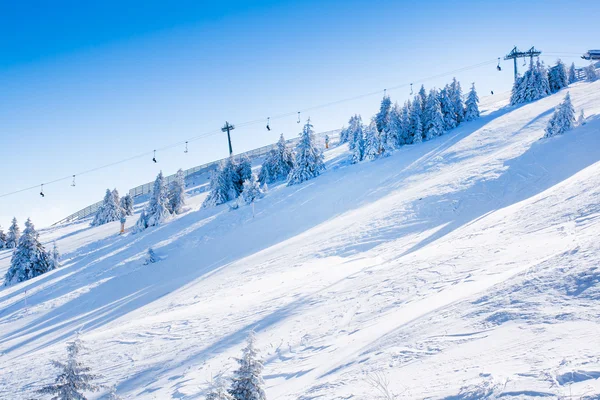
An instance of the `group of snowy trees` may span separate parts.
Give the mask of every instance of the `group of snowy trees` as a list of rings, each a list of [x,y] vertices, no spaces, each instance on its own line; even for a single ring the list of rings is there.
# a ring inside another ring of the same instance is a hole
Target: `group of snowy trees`
[[[133,199],[130,194],[125,195],[124,197],[120,198],[117,189],[112,189],[114,190],[107,189],[102,203],[98,209],[90,226],[98,226],[115,221],[119,221],[122,217],[133,215]]]
[[[176,174],[174,180],[167,186],[162,171],[158,174],[153,186],[153,190],[147,205],[141,213],[136,225],[136,231],[141,231],[149,227],[158,225],[165,221],[174,215],[180,214],[183,212],[186,201],[185,188],[185,176],[183,170],[179,169]]]
[[[10,248],[14,248],[10,266],[5,275],[5,285],[28,280],[60,267],[60,254],[55,241],[52,250],[46,251],[39,239],[39,235],[30,219],[25,222],[25,228],[21,236],[16,219],[14,219],[9,231],[10,243]],[[11,245],[16,241],[17,243],[16,247]]]
[[[545,135],[544,137],[546,138],[562,134],[567,131],[572,129],[575,125],[575,111],[571,101],[570,94],[568,91],[564,99],[556,108],[546,128]]]
[[[16,218],[13,218],[11,225],[9,228],[8,233],[4,233],[3,229],[0,226],[0,250],[5,249],[13,249],[17,247],[20,236],[20,229],[17,222]]]
[[[351,153],[351,161],[355,163],[365,160],[373,160],[380,157],[389,155],[392,151],[404,145],[420,143],[442,135],[447,131],[456,127],[462,122],[474,120],[479,117],[479,100],[473,83],[467,98],[463,102],[461,84],[454,78],[452,82],[439,91],[434,88],[427,93],[423,85],[412,101],[408,100],[402,107],[397,103],[393,105],[389,97],[385,95],[381,103],[379,112],[372,118],[369,124],[364,125],[360,115],[355,115],[350,118],[348,127],[343,128],[340,137],[340,143],[348,142]]]

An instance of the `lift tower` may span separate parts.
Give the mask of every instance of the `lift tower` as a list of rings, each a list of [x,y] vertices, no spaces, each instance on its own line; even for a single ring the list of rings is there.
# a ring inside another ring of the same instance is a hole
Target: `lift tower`
[[[516,45],[504,58],[504,60],[508,60],[512,59],[514,62],[514,77],[515,82],[518,74],[517,65],[517,59],[522,58],[529,57],[532,62],[533,56],[538,56],[543,52],[532,47],[528,50],[524,52],[519,51]]]

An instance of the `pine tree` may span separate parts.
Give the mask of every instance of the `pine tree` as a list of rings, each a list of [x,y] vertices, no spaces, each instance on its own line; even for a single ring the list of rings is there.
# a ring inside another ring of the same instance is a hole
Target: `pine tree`
[[[7,248],[7,237],[2,228],[0,226],[0,250]]]
[[[392,103],[391,102],[390,97],[386,95],[382,99],[379,112],[375,116],[376,129],[380,135],[387,130],[389,122],[389,115],[391,108]]]
[[[362,117],[356,114],[349,119],[348,135],[349,148],[352,152],[354,149],[355,144],[363,138],[363,130]]]
[[[20,229],[17,222],[16,218],[13,218],[11,225],[9,228],[6,241],[6,248],[16,248],[18,244],[20,237]]]
[[[480,117],[480,114],[478,106],[479,100],[475,87],[473,83],[468,95],[465,105],[466,110],[465,111],[465,121],[471,121],[476,119]]]
[[[57,246],[56,241],[54,241],[52,250],[48,256],[50,260],[50,270],[55,269],[61,267],[60,260],[60,254]]]
[[[544,137],[546,138],[561,134],[573,128],[575,123],[575,112],[571,100],[570,95],[568,91],[563,101],[556,108],[554,113],[547,126],[545,135]]]
[[[98,209],[90,226],[99,226],[113,221],[117,221],[121,219],[122,215],[122,211],[119,203],[115,202],[118,197],[118,191],[115,196],[116,189],[111,192],[110,189],[106,189],[105,196],[102,203]]]
[[[174,180],[170,183],[169,188],[168,197],[169,211],[173,214],[181,214],[186,203],[185,182],[185,176],[183,170],[179,169],[176,174]]]
[[[576,68],[574,62],[573,62],[569,68],[568,75],[568,82],[569,84],[577,82]]]
[[[351,149],[351,163],[357,163],[363,160],[365,155],[365,140],[364,133],[362,125],[362,121],[359,115],[357,120],[359,124],[353,132],[352,140],[350,143],[352,144]]]
[[[389,142],[392,143],[394,148],[397,148],[404,144],[402,134],[402,117],[401,115],[402,111],[398,103],[395,103],[393,107],[391,108],[389,116],[389,121],[387,133]]]
[[[275,182],[287,179],[288,176],[294,165],[294,154],[287,144],[282,133],[276,145],[268,154],[263,164],[259,173],[258,179],[262,184]]]
[[[538,61],[534,64],[532,59],[529,68],[522,77],[515,81],[511,95],[511,105],[515,105],[540,99],[550,94],[550,87],[546,70],[543,64]]]
[[[159,258],[151,247],[149,247],[147,251],[147,254],[144,263],[144,265],[146,265],[160,261],[160,258]]]
[[[447,131],[452,129],[456,127],[458,123],[456,119],[456,115],[450,94],[450,86],[446,85],[439,93],[440,104],[444,121],[444,130]]]
[[[433,88],[428,95],[425,110],[425,119],[427,124],[424,128],[425,138],[429,140],[442,135],[444,132],[444,124],[438,92]]]
[[[399,143],[402,145],[406,144],[410,144],[414,141],[410,131],[411,123],[410,115],[411,107],[411,103],[408,99],[403,105],[401,111],[401,120],[400,125],[401,129],[399,137]]]
[[[450,89],[449,94],[450,100],[455,117],[457,125],[464,121],[464,116],[465,112],[464,105],[462,99],[462,91],[460,83],[454,77],[453,80],[449,87]]]
[[[318,148],[315,140],[313,127],[309,119],[305,125],[300,136],[300,140],[296,148],[296,155],[294,167],[290,173],[288,181],[288,186],[301,183],[305,181],[319,176],[325,168],[324,159],[322,149]]]
[[[240,159],[239,163],[237,163],[237,168],[235,168],[232,179],[233,186],[235,190],[234,198],[236,198],[241,194],[243,190],[243,186],[245,181],[251,178],[252,174],[251,162],[249,158],[244,154]]]
[[[52,361],[52,364],[61,371],[56,378],[54,383],[46,386],[39,390],[39,393],[54,395],[53,400],[86,400],[85,392],[96,392],[100,390],[99,386],[92,382],[101,377],[90,373],[91,368],[87,367],[79,360],[81,353],[84,349],[81,339],[77,338],[67,344],[68,357],[66,363],[58,361]]]
[[[136,224],[136,230],[139,231],[143,230],[149,227],[159,225],[168,219],[171,215],[169,210],[168,195],[163,175],[161,170],[155,180],[153,187],[153,191],[148,203],[144,211]]]
[[[345,126],[343,126],[340,132],[339,141],[339,143],[340,145],[348,142],[350,137],[350,133],[349,128],[348,128]]]
[[[421,107],[421,116],[423,116],[425,112],[425,107],[427,99],[427,94],[424,85],[421,85],[420,89],[417,95],[419,98],[420,103]],[[422,125],[425,125],[425,122],[423,120],[421,121]]]
[[[210,189],[209,194],[203,203],[203,207],[215,206],[226,203],[230,200],[230,194],[232,191],[230,178],[228,172],[228,162],[224,162],[222,161],[216,170],[211,174]]]
[[[256,340],[254,332],[251,331],[248,337],[246,346],[242,351],[242,357],[236,360],[239,365],[238,369],[234,372],[234,376],[232,380],[232,385],[229,391],[230,395],[236,400],[266,400],[266,395],[263,388],[264,382],[262,377],[263,365],[263,361],[259,356],[256,347]]]
[[[590,63],[590,65],[584,68],[587,83],[588,82],[594,82],[594,81],[598,80],[598,74],[594,65]]]
[[[569,84],[566,68],[563,62],[559,59],[556,64],[556,65],[549,69],[548,74],[548,80],[551,93],[555,93],[565,87]]]
[[[131,195],[129,193],[127,194],[121,198],[121,205],[120,203],[121,208],[124,213],[125,216],[132,216],[134,213],[134,201]]]
[[[19,238],[19,242],[17,247],[11,258],[11,265],[5,275],[5,286],[15,282],[20,282],[31,279],[47,272],[52,269],[52,262],[44,247],[39,240],[39,235],[30,219],[25,222],[25,229],[22,236]]]
[[[252,174],[250,179],[246,180],[243,186],[243,190],[240,196],[241,200],[246,204],[252,204],[256,199],[260,199],[264,195],[257,178],[255,174]]]
[[[372,121],[369,125],[365,127],[364,131],[365,143],[365,147],[363,159],[374,160],[380,156],[381,144],[379,132],[377,131],[375,121]]]
[[[229,393],[226,388],[225,382],[223,378],[219,376],[212,382],[207,395],[206,396],[206,400],[235,400]]]
[[[412,138],[411,143],[417,144],[423,141],[422,110],[419,96],[416,96],[412,104],[410,115],[410,126],[409,130],[411,138]]]

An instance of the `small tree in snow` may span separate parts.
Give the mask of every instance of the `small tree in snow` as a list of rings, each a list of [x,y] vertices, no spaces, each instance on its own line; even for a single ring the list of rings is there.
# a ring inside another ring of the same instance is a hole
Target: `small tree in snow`
[[[458,125],[456,118],[456,114],[454,108],[454,104],[452,101],[451,93],[451,89],[449,85],[446,85],[439,93],[440,104],[444,120],[444,130],[446,131],[450,130],[454,128]]]
[[[230,200],[230,194],[232,190],[231,185],[231,181],[228,172],[228,162],[222,161],[216,170],[211,174],[210,187],[210,192],[203,203],[203,207],[215,206],[226,203]]]
[[[410,114],[410,126],[409,130],[411,138],[412,138],[411,143],[421,143],[423,140],[422,112],[421,101],[418,95],[412,103]]]
[[[170,216],[167,191],[163,175],[161,170],[158,175],[154,183],[152,194],[147,205],[136,224],[136,230],[139,231],[143,230],[151,226],[155,226],[160,224],[167,220]]]
[[[292,149],[288,146],[282,133],[276,145],[268,154],[261,168],[258,179],[261,183],[271,183],[287,179],[288,176],[294,165],[294,155]]]
[[[91,226],[99,226],[113,221],[117,221],[121,219],[122,215],[122,211],[119,203],[115,202],[118,197],[118,192],[107,189],[102,203],[96,212],[93,221],[91,222]]]
[[[363,136],[363,128],[362,119],[360,115],[355,115],[350,118],[349,123],[349,127],[347,128],[348,132],[348,138],[349,148],[352,152],[357,141],[362,140]]]
[[[147,254],[144,263],[144,265],[146,265],[160,261],[160,258],[159,258],[151,247],[149,247],[147,251]]]
[[[263,388],[264,382],[262,377],[263,365],[263,361],[259,356],[256,347],[256,340],[254,332],[251,331],[248,337],[246,346],[242,351],[242,357],[236,360],[239,365],[238,369],[234,372],[234,376],[232,380],[232,385],[229,391],[230,395],[236,400],[266,400],[266,396]]]
[[[380,135],[376,128],[375,121],[372,121],[369,125],[364,128],[365,146],[364,154],[363,159],[374,160],[381,155],[381,141]]]
[[[362,125],[362,121],[359,115],[357,120],[359,124],[356,128],[351,139],[350,145],[351,155],[351,163],[357,163],[363,160],[365,155],[365,150],[366,144]]]
[[[246,180],[243,186],[243,190],[240,196],[242,200],[245,204],[249,204],[253,203],[257,199],[263,198],[263,192],[255,174],[252,174],[250,179]]]
[[[21,282],[36,277],[49,271],[52,269],[52,262],[48,254],[39,240],[39,235],[30,219],[25,222],[25,229],[20,239],[17,247],[11,258],[11,264],[5,275],[5,285],[9,285],[13,282]]]
[[[561,134],[573,128],[575,121],[575,112],[571,102],[570,95],[568,92],[563,101],[557,107],[551,119],[550,120],[546,129],[545,138]]]
[[[568,82],[569,84],[577,82],[576,68],[574,63],[573,62],[569,68],[568,75]]]
[[[13,218],[11,225],[9,228],[6,241],[6,248],[16,248],[18,244],[20,236],[20,229],[17,222],[16,218]]]
[[[460,83],[454,77],[453,80],[449,87],[449,95],[456,121],[457,121],[457,125],[464,121],[464,116],[465,112],[464,105],[462,99],[462,91]]]
[[[209,390],[206,396],[206,400],[234,400],[234,397],[231,396],[227,390],[225,380],[220,376],[219,376],[211,382]]]
[[[129,193],[127,194],[121,198],[121,205],[120,203],[121,208],[125,215],[126,216],[132,216],[134,212],[134,201],[131,195]]]
[[[586,124],[586,119],[584,114],[584,110],[582,109],[580,112],[579,116],[577,120],[577,126],[581,126]]]
[[[376,128],[381,137],[383,132],[387,130],[389,122],[389,114],[391,110],[391,106],[392,104],[390,98],[386,95],[382,100],[379,112],[376,114],[375,119]]]
[[[428,123],[424,128],[425,136],[428,141],[436,137],[441,136],[444,132],[444,124],[438,92],[432,88],[427,98],[427,102],[425,108],[425,119]]]
[[[79,360],[80,354],[84,349],[81,339],[77,338],[67,344],[68,357],[65,363],[58,361],[52,361],[53,365],[61,371],[56,378],[54,383],[40,389],[38,393],[54,395],[53,400],[86,400],[85,392],[96,392],[100,390],[100,387],[92,382],[100,377],[90,373],[91,368],[87,367]]]
[[[57,246],[56,241],[54,241],[52,250],[49,255],[51,265],[50,269],[56,269],[60,267],[61,266],[60,261],[60,254]]]
[[[294,167],[290,173],[288,181],[288,186],[301,183],[305,181],[319,176],[323,170],[325,170],[324,158],[322,150],[317,146],[314,135],[313,127],[309,119],[305,125],[300,136],[300,140],[296,148],[296,157]]]
[[[590,64],[589,66],[585,67],[585,71],[586,79],[587,82],[593,82],[597,80],[598,78],[598,74],[594,65]]]
[[[569,82],[566,68],[564,64],[559,58],[555,66],[551,67],[548,72],[548,80],[550,88],[551,93],[555,93],[563,88],[568,86]]]
[[[474,83],[473,83],[465,104],[466,108],[465,115],[465,121],[471,121],[475,119],[479,118],[480,114],[478,106],[479,100],[477,93],[475,89]]]
[[[106,399],[109,400],[122,400],[122,398],[117,394],[116,385],[112,385],[107,395]]]
[[[186,202],[185,185],[185,176],[183,170],[179,169],[176,174],[174,180],[170,184],[168,196],[169,211],[174,214],[179,214],[183,212],[183,208]]]
[[[7,246],[7,237],[2,228],[0,226],[0,250],[5,249]]]

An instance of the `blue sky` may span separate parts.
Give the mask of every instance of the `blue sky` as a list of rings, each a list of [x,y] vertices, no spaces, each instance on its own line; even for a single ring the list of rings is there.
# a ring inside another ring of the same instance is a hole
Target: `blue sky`
[[[226,120],[238,123],[293,111],[410,82],[420,85],[419,79],[490,60],[506,54],[515,44],[524,49],[533,45],[549,54],[541,58],[551,64],[559,54],[579,53],[598,47],[600,3],[593,1],[511,1],[495,2],[467,1],[235,1],[220,2],[178,1],[177,6],[161,1],[125,2],[98,2],[8,2],[2,3],[0,33],[0,156],[3,167],[2,194],[123,159],[220,128]],[[151,156],[79,177],[75,189],[66,181],[45,187],[46,197],[42,199],[35,190],[0,198],[0,225],[6,228],[14,214],[21,222],[29,215],[38,226],[45,226],[101,198],[107,186],[122,191],[152,180],[160,169],[168,174],[228,155],[225,135],[215,135],[190,143],[190,152],[184,155],[181,147],[158,153],[159,164],[152,164]],[[381,94],[310,112],[316,131],[340,128],[354,112],[367,118],[378,108]],[[273,130],[267,133],[262,123],[233,131],[234,151],[242,151],[274,142],[281,132],[290,137],[298,133],[295,116],[272,122]],[[481,95],[511,89],[512,67],[503,61],[504,71],[499,73],[490,65],[456,74],[465,89],[474,81]],[[391,99],[403,102],[408,96],[408,89],[390,90]],[[426,87],[442,86],[451,76],[425,82]],[[560,57],[565,61],[583,63],[576,56]]]

